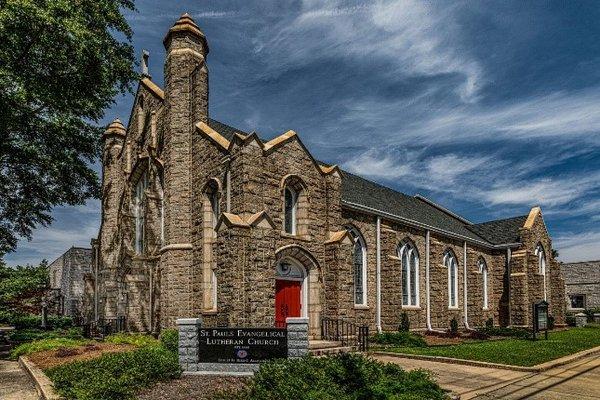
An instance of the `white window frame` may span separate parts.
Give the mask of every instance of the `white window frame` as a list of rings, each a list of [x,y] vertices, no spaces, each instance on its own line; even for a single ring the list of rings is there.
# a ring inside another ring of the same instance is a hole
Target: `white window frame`
[[[404,301],[404,293],[402,293],[402,304],[403,308],[408,308],[412,307],[416,308],[420,307],[420,282],[419,278],[420,268],[419,264],[420,260],[418,252],[413,244],[409,241],[405,241],[401,245],[398,252],[398,255],[401,261],[402,266],[401,281],[401,288],[404,288],[404,281],[406,278],[407,296],[407,302]],[[404,274],[404,257],[405,253],[409,264],[406,267],[407,274]],[[414,280],[415,289],[414,304],[413,301],[411,283]],[[411,268],[411,262],[413,259],[414,255],[414,277]]]
[[[148,186],[148,178],[146,173],[144,172],[135,185],[134,200],[135,229],[134,247],[137,254],[142,254],[145,237],[145,218],[143,204],[146,190]]]
[[[453,309],[459,309],[458,298],[458,263],[456,258],[452,252],[448,250],[445,252],[443,262],[448,271],[448,308]],[[451,269],[454,269],[454,278],[452,281],[451,274]],[[454,287],[454,296],[452,296],[452,284]]]
[[[297,212],[298,198],[298,194],[296,190],[288,186],[286,186],[284,190],[284,232],[293,235],[297,235]],[[286,198],[286,194],[288,190],[291,195],[292,203],[292,207],[290,211],[291,215],[290,214],[291,222],[291,231],[287,230],[287,223],[288,214],[286,204],[287,206]]]
[[[367,293],[367,247],[364,238],[358,229],[352,226],[346,227],[354,242],[352,250],[353,254],[352,253],[353,280],[354,294],[353,299],[355,307],[366,307],[368,303],[367,298],[368,298]],[[356,244],[360,245],[362,252],[361,280],[362,292],[362,298],[360,302],[356,302],[357,296],[357,279],[354,253]]]
[[[479,266],[479,271],[482,276],[482,285],[483,305],[483,309],[486,310],[489,308],[489,302],[488,295],[489,297],[488,284],[489,273],[487,264],[483,258],[480,258],[478,262]]]
[[[535,253],[538,259],[538,274],[543,275],[543,291],[544,301],[547,301],[547,294],[546,271],[546,260],[545,251],[543,246],[541,243],[536,246]]]

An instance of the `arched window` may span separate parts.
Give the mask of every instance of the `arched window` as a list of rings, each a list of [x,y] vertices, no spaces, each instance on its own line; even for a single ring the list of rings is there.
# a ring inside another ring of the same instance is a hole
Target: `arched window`
[[[161,244],[165,244],[165,209],[164,180],[164,176],[161,171],[159,174],[159,182],[158,189],[160,200],[160,232]]]
[[[480,258],[478,261],[479,274],[480,273],[482,277],[482,281],[483,309],[488,309],[488,268],[486,263],[484,259]]]
[[[216,310],[217,308],[217,279],[214,269],[211,274],[211,285],[212,305],[211,309]]]
[[[288,186],[284,190],[284,228],[285,232],[291,234],[296,235],[297,220],[296,222],[297,210],[297,205],[298,195],[296,191],[292,188]]]
[[[211,180],[206,187],[204,197],[206,202],[204,211],[204,217],[206,220],[206,227],[209,227],[213,229],[213,237],[216,237],[216,233],[215,229],[220,215],[220,205],[219,186],[215,180]]]
[[[419,306],[419,256],[416,248],[412,242],[408,240],[404,240],[400,245],[398,250],[398,254],[401,260],[402,266],[402,306]]]
[[[213,178],[206,185],[203,191],[202,215],[203,219],[202,225],[203,231],[203,265],[202,269],[203,277],[203,306],[205,310],[216,310],[217,304],[217,278],[215,273],[216,263],[213,246],[217,237],[216,225],[220,216],[220,186],[218,181]]]
[[[538,273],[543,276],[543,288],[544,300],[547,300],[547,296],[546,275],[546,262],[545,251],[541,243],[536,246],[535,253],[538,259]]]
[[[454,308],[458,307],[458,266],[455,254],[451,250],[447,250],[444,254],[443,263],[448,271],[448,289],[449,307]]]
[[[135,251],[137,254],[141,254],[143,250],[145,231],[145,216],[144,207],[145,191],[148,186],[148,178],[146,173],[144,173],[137,182],[135,187],[134,198],[135,233],[134,244]]]
[[[367,273],[367,256],[365,240],[358,230],[353,227],[346,227],[354,241],[353,250],[354,284],[354,301],[356,305],[366,305],[367,303],[366,289]]]

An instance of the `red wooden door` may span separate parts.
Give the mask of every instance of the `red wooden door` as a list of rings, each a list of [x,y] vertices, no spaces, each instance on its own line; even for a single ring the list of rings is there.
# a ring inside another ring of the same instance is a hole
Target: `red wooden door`
[[[286,317],[301,317],[301,282],[297,281],[276,280],[276,295],[275,304],[276,310],[275,323],[276,327],[286,327]]]

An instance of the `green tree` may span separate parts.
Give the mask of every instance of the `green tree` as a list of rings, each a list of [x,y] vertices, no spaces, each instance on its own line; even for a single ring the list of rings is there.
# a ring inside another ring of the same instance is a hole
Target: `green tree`
[[[8,267],[0,260],[0,316],[11,314],[15,314],[38,313],[42,296],[49,284],[48,271],[48,263],[44,260],[37,266],[18,266],[14,268]]]
[[[134,0],[0,0],[0,256],[15,249],[19,236],[30,238],[32,229],[40,225],[48,225],[52,220],[50,213],[53,206],[83,204],[87,198],[99,197],[99,178],[91,166],[100,153],[100,140],[102,129],[97,125],[107,107],[111,105],[115,96],[131,89],[132,82],[136,79],[134,55],[131,43],[131,30],[121,11],[134,9]]]

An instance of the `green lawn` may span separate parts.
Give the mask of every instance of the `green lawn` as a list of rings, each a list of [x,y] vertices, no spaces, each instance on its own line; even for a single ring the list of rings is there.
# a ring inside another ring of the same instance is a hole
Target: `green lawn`
[[[600,327],[596,325],[582,328],[574,328],[564,331],[550,332],[548,340],[541,339],[536,341],[517,339],[512,339],[466,343],[456,345],[423,347],[396,347],[385,350],[399,353],[448,357],[522,366],[532,366],[600,345]]]

